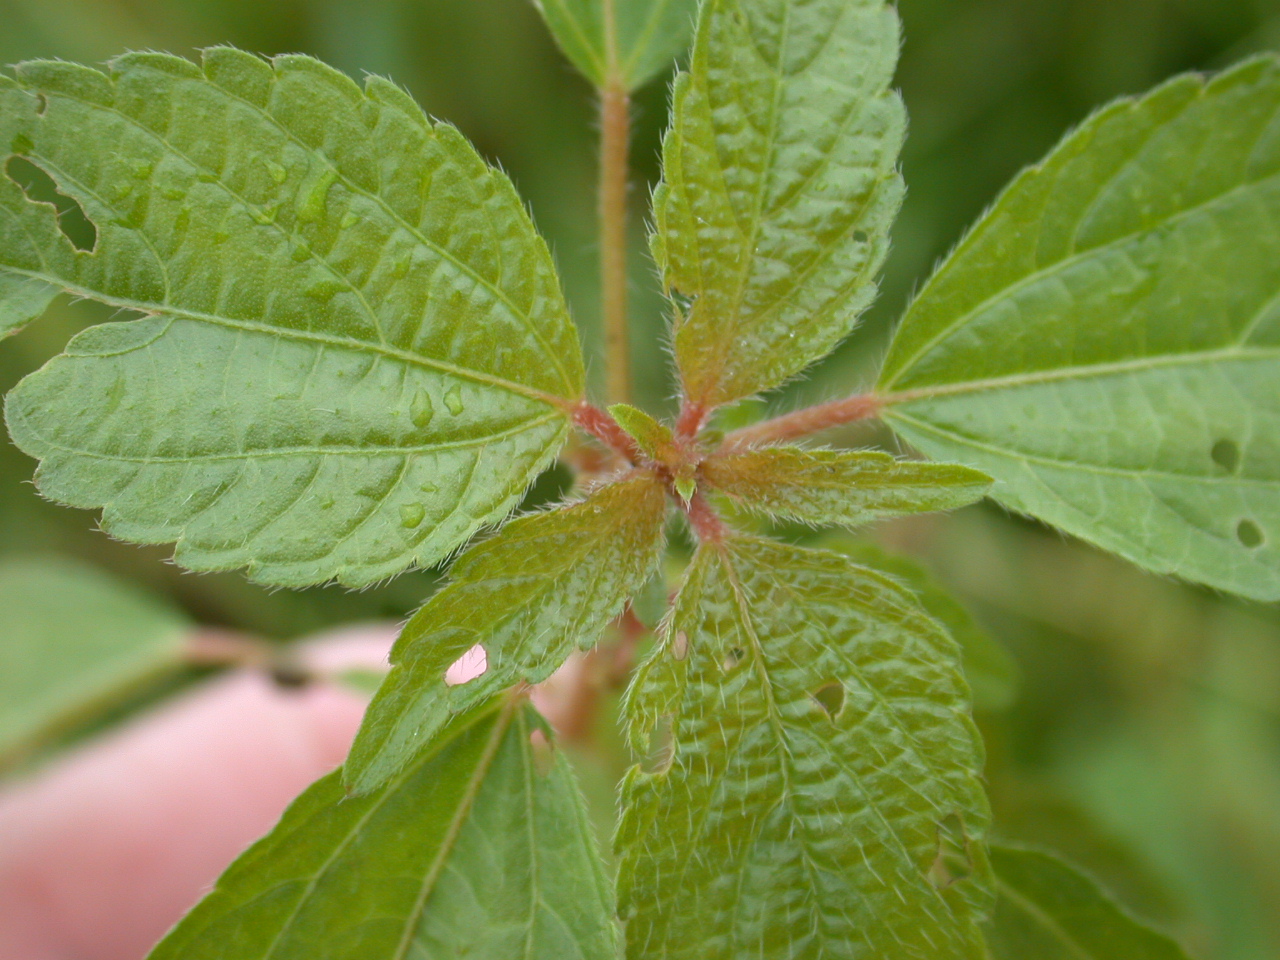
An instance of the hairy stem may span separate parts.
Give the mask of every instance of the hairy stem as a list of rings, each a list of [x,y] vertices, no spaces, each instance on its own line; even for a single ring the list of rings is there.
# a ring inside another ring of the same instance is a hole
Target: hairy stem
[[[630,436],[625,432],[609,414],[586,401],[581,401],[573,410],[573,423],[580,429],[599,440],[607,447],[633,465],[640,463],[642,459],[641,453]]]
[[[873,394],[864,394],[803,409],[731,432],[726,437],[720,451],[726,453],[798,439],[821,431],[878,416],[884,405],[884,399]]]
[[[627,309],[627,219],[630,125],[630,101],[628,91],[618,80],[611,80],[601,92],[601,151],[599,193],[602,305],[605,346],[607,393],[610,403],[629,402],[631,394],[630,350]],[[611,12],[612,4],[606,4],[607,12]]]

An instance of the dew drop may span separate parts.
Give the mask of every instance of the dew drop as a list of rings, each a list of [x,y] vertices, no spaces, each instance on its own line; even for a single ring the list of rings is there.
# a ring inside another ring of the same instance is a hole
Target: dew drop
[[[311,254],[308,248],[302,244],[295,244],[292,249],[290,254],[291,258],[294,262],[303,262],[309,259]]]
[[[279,211],[280,207],[279,203],[273,203],[261,208],[250,208],[250,213],[254,221],[260,225],[269,225],[274,223]]]
[[[455,385],[446,393],[444,400],[446,406],[450,413],[455,416],[460,415],[464,409],[464,404],[459,386]]]
[[[341,221],[341,228],[345,230],[354,226],[359,220],[358,215],[352,211],[348,211],[343,217]]]
[[[419,486],[420,491],[427,494],[434,494],[438,493],[439,489],[437,485],[427,482]]]
[[[410,405],[410,418],[414,425],[420,428],[426,428],[430,423],[434,414],[434,406],[430,396],[426,390],[420,389],[415,392]]]
[[[325,168],[302,195],[297,207],[297,215],[299,220],[305,222],[312,222],[320,220],[325,215],[327,194],[337,177],[337,171],[332,168]]]
[[[425,508],[421,503],[414,503],[403,504],[400,508],[400,513],[401,525],[407,529],[413,529],[419,526],[425,518],[426,513]]]
[[[284,182],[287,176],[287,171],[284,166],[276,162],[268,160],[266,164],[269,172],[275,182],[279,184]]]

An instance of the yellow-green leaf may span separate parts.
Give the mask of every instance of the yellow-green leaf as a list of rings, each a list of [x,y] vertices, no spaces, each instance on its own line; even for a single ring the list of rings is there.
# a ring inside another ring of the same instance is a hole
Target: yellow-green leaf
[[[672,65],[688,44],[696,12],[697,0],[535,0],[558,44],[575,66],[599,88],[615,81],[630,91],[639,87]]]

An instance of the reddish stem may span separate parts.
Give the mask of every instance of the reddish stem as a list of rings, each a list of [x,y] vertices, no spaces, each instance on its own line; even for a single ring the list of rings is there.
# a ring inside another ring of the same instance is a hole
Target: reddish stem
[[[695,437],[704,425],[711,411],[703,404],[686,400],[683,405],[675,426],[675,434],[679,437],[687,439]]]
[[[702,542],[721,543],[727,535],[726,526],[704,495],[700,491],[695,493],[688,503],[683,506],[690,524],[698,538]]]
[[[864,394],[803,409],[731,432],[726,437],[721,449],[722,453],[738,452],[749,448],[775,444],[808,436],[827,429],[877,417],[884,406],[883,399],[873,394]]]
[[[573,410],[573,421],[576,426],[602,442],[606,446],[633,465],[639,464],[643,458],[631,437],[604,411],[583,400]]]

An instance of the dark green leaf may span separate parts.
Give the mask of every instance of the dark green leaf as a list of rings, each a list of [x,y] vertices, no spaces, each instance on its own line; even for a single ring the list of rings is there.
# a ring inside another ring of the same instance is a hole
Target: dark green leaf
[[[976,501],[988,492],[991,482],[986,475],[964,466],[895,459],[888,454],[871,451],[834,451],[777,447],[711,458],[700,467],[706,481],[742,508],[774,517],[817,525],[859,526],[883,517],[955,509]]]
[[[190,627],[181,615],[91,567],[66,560],[47,558],[14,558],[0,563],[0,768],[19,761],[55,735],[89,721],[154,680],[180,667],[182,640]]]
[[[36,480],[45,495],[73,506],[103,508],[103,525],[116,536],[141,542],[177,542],[177,561],[200,571],[245,566],[260,581],[298,586],[332,579],[363,586],[414,564],[433,565],[484,526],[502,519],[553,456],[568,430],[565,408],[583,389],[581,354],[549,256],[507,178],[485,165],[454,128],[431,123],[407,95],[387,81],[371,77],[363,88],[313,59],[289,55],[270,62],[224,48],[206,51],[202,66],[159,54],[132,54],[114,61],[108,74],[61,62],[20,65],[17,82],[0,77],[0,140],[50,175],[61,192],[79,203],[98,229],[95,250],[80,250],[60,233],[52,206],[30,202],[14,181],[0,176],[0,268],[147,316],[89,329],[11,394],[5,412],[16,443],[43,461]]]
[[[42,281],[30,277],[12,274],[0,269],[0,339],[18,332],[23,326],[42,315],[46,309],[59,292],[58,288]]]
[[[990,817],[979,778],[982,759],[952,641],[902,587],[837,555],[744,538],[699,547],[659,647],[639,673],[627,703],[633,746],[651,758],[624,779],[619,892],[631,957],[890,960],[947,960],[983,957],[980,924],[990,904],[990,882],[982,842]]]
[[[1008,708],[1016,697],[1019,679],[1017,666],[1008,651],[981,626],[966,607],[925,568],[908,557],[888,552],[868,540],[854,540],[846,535],[837,534],[822,540],[822,546],[839,551],[857,562],[892,577],[912,592],[929,615],[945,627],[959,645],[964,672],[972,691],[975,708],[996,711]]]
[[[630,90],[638,88],[671,65],[689,43],[698,0],[535,0],[559,46],[579,70],[599,88],[615,80]]]
[[[906,438],[932,456],[969,463],[997,478],[994,497],[1148,568],[1263,600],[1280,600],[1280,225],[1280,61],[1265,56],[1207,82],[1198,77],[1177,78],[1141,100],[1118,102],[1091,118],[1042,164],[1024,173],[933,278],[907,313],[889,354],[880,385],[890,404],[885,416]]]
[[[1127,914],[1090,879],[1050,854],[1015,847],[993,846],[990,852],[999,894],[996,912],[987,932],[992,960],[1182,960],[1188,957],[1175,942],[1151,929]]]
[[[383,789],[364,797],[346,797],[338,771],[318,781],[294,802],[276,828],[237,860],[208,895],[151,954],[150,960],[403,960],[413,957],[464,957],[487,960],[615,960],[617,947],[610,891],[577,788],[564,756],[549,745],[550,730],[531,708],[510,702],[504,710],[493,704],[460,718]]]
[[[409,621],[391,653],[392,669],[371,706],[347,763],[346,778],[357,792],[370,790],[395,772],[454,715],[520,681],[535,683],[547,678],[574,650],[592,647],[608,623],[621,612],[629,596],[640,589],[656,569],[663,542],[666,496],[660,482],[646,474],[605,486],[577,504],[512,521],[493,537],[471,548],[452,566],[449,583]],[[446,669],[477,644],[484,648],[486,671],[468,682],[448,685]]]
[[[679,76],[675,88],[673,126],[664,144],[664,181],[656,193],[654,253],[668,287],[693,301],[686,316],[678,318],[674,347],[685,388],[693,402],[713,407],[775,386],[829,352],[850,330],[877,293],[875,279],[887,251],[889,230],[904,192],[895,167],[905,131],[905,113],[898,97],[889,90],[899,51],[899,21],[885,0],[704,0],[689,73]]]

